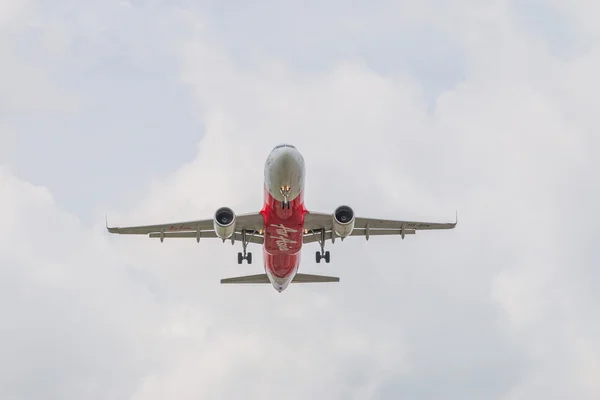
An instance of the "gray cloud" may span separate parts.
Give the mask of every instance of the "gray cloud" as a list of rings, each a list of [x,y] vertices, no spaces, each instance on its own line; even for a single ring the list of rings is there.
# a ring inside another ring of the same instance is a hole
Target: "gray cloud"
[[[595,398],[600,391],[596,381],[600,351],[597,297],[593,285],[597,261],[594,207],[597,199],[593,96],[596,92],[597,48],[589,47],[566,58],[548,46],[547,33],[524,25],[523,12],[502,2],[458,2],[452,8],[433,1],[416,6],[383,3],[368,9],[323,7],[318,18],[304,5],[225,10],[225,6],[154,3],[105,3],[68,9],[32,7],[3,19],[2,28],[19,30],[5,45],[13,77],[2,76],[0,84],[15,93],[1,99],[9,111],[2,116],[2,144],[11,143],[0,174],[2,313],[2,398],[252,398],[256,397],[397,398]],[[456,231],[423,233],[406,239],[350,240],[330,245],[332,264],[313,265],[313,247],[306,246],[302,270],[342,276],[340,285],[293,286],[281,296],[266,287],[219,287],[218,278],[260,271],[260,263],[239,266],[233,262],[238,248],[209,241],[153,241],[145,238],[109,237],[104,232],[104,211],[115,224],[201,218],[225,203],[241,213],[260,208],[262,197],[262,166],[269,148],[282,141],[293,141],[308,160],[307,207],[325,212],[349,202],[360,215],[450,220],[458,207],[460,223]],[[596,34],[591,27],[574,30],[580,44]],[[436,83],[424,83],[428,76],[438,77],[448,64],[454,71]],[[18,27],[23,18],[37,20],[37,31]],[[585,18],[585,11],[571,11],[568,18]],[[418,62],[432,67],[429,74],[419,71]]]

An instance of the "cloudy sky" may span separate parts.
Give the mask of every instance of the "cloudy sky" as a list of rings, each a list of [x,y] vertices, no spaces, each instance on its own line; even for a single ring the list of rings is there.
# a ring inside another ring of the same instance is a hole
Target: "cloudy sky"
[[[600,90],[600,6],[591,0],[387,1],[353,4],[337,0],[276,2],[0,0],[0,399],[318,399],[599,399],[600,377],[599,212],[597,94]],[[316,243],[305,246],[302,272],[341,276],[339,285],[293,285],[280,295],[270,286],[220,286],[220,278],[262,272],[261,248],[253,246],[254,264],[236,264],[237,247],[217,241],[174,240],[163,243],[143,237],[109,236],[104,228],[106,214],[111,224],[141,224],[211,217],[218,206],[228,205],[240,213],[261,209],[264,160],[272,147],[281,142],[295,143],[307,162],[306,202],[309,209],[328,213],[341,204],[350,204],[360,216],[451,221],[459,210],[459,225],[455,231],[424,232],[405,238],[355,238],[329,245],[331,264],[315,264]]]

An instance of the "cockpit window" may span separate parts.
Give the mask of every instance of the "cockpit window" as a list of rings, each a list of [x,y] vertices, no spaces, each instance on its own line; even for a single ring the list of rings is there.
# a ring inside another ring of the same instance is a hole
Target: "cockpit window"
[[[288,144],[281,144],[277,146],[272,150],[280,149],[278,148],[288,147],[293,149],[297,149],[292,145]]]

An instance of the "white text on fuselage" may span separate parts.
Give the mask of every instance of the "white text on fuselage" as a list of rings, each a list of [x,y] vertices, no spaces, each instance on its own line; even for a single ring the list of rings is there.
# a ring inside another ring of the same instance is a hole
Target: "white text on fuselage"
[[[284,226],[283,224],[271,224],[272,227],[279,228],[275,230],[278,236],[272,236],[273,239],[276,239],[276,245],[280,251],[289,251],[288,244],[291,243],[296,243],[296,241],[288,239],[288,233],[296,233],[299,231]]]

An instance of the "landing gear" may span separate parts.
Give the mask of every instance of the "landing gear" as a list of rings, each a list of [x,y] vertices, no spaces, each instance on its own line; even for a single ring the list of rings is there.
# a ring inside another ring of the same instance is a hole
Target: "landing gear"
[[[321,229],[320,232],[320,237],[317,237],[314,231],[311,232],[314,234],[321,247],[321,251],[317,251],[316,254],[316,263],[320,263],[321,259],[325,259],[325,262],[328,263],[330,262],[330,253],[329,251],[325,251],[324,247],[325,245],[325,229]]]
[[[238,253],[238,264],[242,264],[242,260],[246,260],[248,264],[252,264],[252,254],[251,252],[247,252],[247,246],[249,242],[249,240],[247,237],[246,230],[242,230],[242,239],[243,253],[241,252]]]
[[[325,259],[325,262],[328,263],[330,262],[330,252],[328,251],[325,252],[323,256],[320,251],[317,251],[316,254],[316,262],[319,264],[322,258]]]
[[[242,262],[244,259],[246,260],[248,264],[252,264],[252,254],[253,253],[249,252],[245,255],[242,254],[242,252],[238,252],[238,264],[242,264]]]
[[[287,208],[290,209],[290,204],[288,198],[291,192],[291,190],[290,186],[281,186],[280,189],[280,193],[283,197],[283,201],[281,202],[282,208],[283,209]]]

